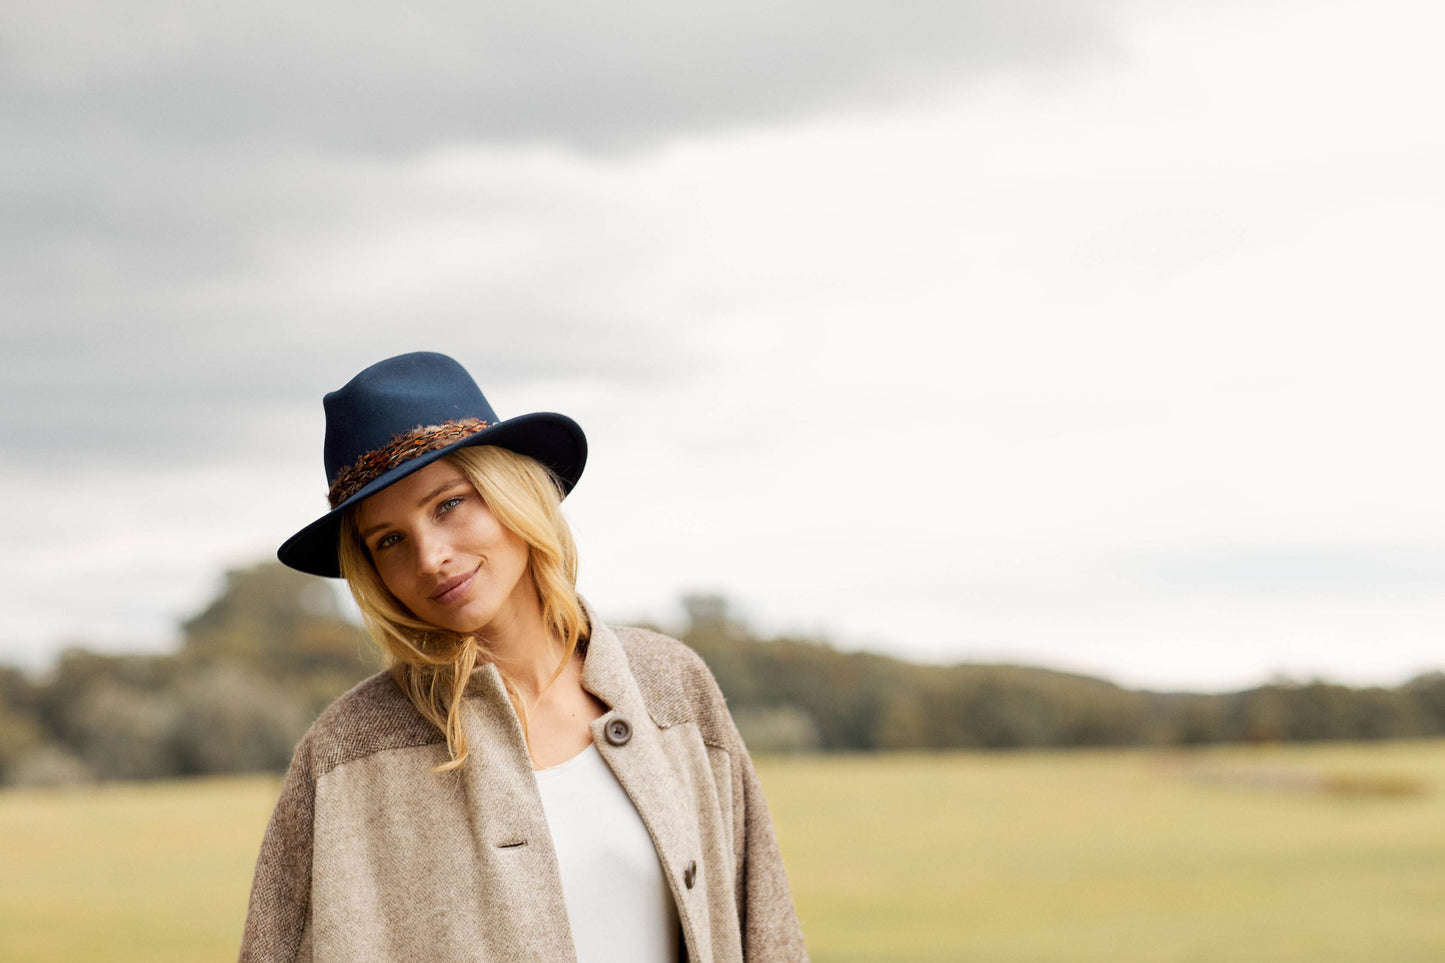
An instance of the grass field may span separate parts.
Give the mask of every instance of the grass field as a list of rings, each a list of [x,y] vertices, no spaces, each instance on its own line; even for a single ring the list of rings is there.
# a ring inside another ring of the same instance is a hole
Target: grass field
[[[1440,961],[1445,955],[1445,741],[1361,746],[1212,750],[1183,756],[1131,751],[769,759],[759,761],[811,950],[817,961],[1293,961]],[[279,783],[266,777],[60,791],[0,792],[0,961],[187,961],[233,959],[240,934],[252,862]]]

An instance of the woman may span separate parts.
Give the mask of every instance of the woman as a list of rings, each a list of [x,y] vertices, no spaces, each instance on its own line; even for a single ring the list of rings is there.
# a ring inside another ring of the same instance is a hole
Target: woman
[[[356,686],[322,714],[298,746],[257,860],[241,960],[542,960],[710,961],[807,959],[776,843],[753,766],[705,664],[682,644],[653,632],[604,626],[575,593],[575,546],[558,504],[583,472],[587,446],[579,426],[564,416],[542,412],[500,421],[462,366],[441,354],[413,353],[379,362],[327,397],[325,456],[331,511],[289,539],[277,554],[286,565],[321,576],[346,578],[371,634],[388,654],[390,669]]]

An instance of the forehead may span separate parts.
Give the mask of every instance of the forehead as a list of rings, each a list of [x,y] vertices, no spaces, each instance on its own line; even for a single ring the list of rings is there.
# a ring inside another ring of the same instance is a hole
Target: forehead
[[[421,510],[432,497],[444,491],[459,487],[472,488],[465,476],[455,466],[445,459],[439,459],[364,500],[358,507],[356,516],[359,529],[364,529],[379,522],[388,521],[416,510]]]

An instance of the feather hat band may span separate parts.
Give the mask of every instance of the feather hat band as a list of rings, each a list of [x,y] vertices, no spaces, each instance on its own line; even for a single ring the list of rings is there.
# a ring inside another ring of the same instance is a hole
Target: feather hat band
[[[466,369],[448,356],[430,352],[417,352],[386,359],[363,370],[343,387],[324,396],[326,427],[324,454],[330,511],[292,536],[278,549],[278,559],[294,569],[327,577],[339,577],[338,547],[343,511],[454,450],[471,445],[492,444],[529,456],[551,469],[561,483],[564,495],[572,489],[586,464],[587,448],[583,431],[570,417],[543,411],[500,421]]]

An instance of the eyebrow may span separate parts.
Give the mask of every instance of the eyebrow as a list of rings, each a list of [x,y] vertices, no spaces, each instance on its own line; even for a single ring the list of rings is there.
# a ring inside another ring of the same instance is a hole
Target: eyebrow
[[[467,479],[461,477],[457,477],[444,482],[426,494],[417,501],[417,506],[422,507],[438,496],[454,488],[461,487]],[[366,529],[360,533],[359,537],[364,542],[374,533],[390,526],[392,522],[384,521]]]

